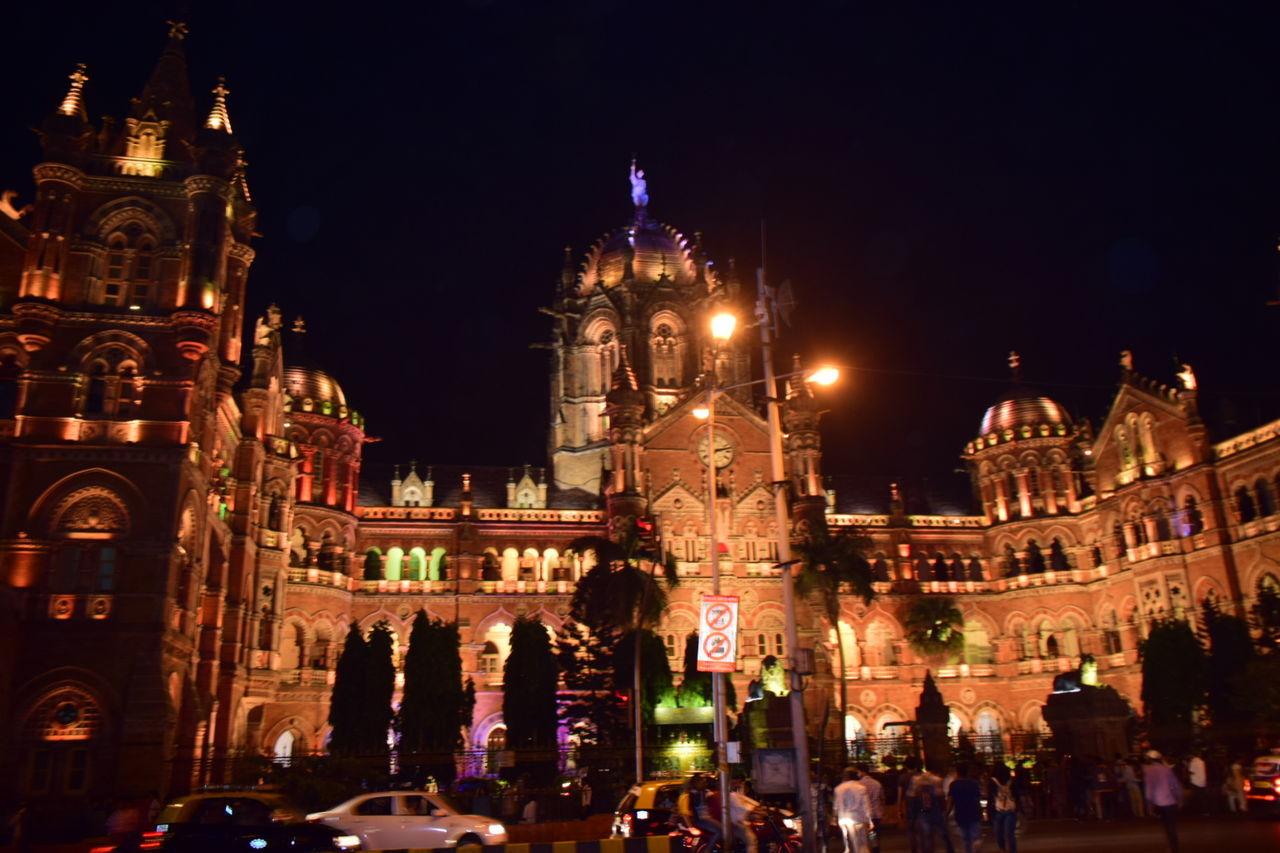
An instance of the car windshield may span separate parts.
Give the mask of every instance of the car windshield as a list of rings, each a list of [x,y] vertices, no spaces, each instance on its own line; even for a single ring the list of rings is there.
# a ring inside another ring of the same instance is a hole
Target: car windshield
[[[456,815],[461,813],[459,808],[443,794],[436,792],[425,794],[431,804],[431,808],[436,809],[441,809],[450,814]]]

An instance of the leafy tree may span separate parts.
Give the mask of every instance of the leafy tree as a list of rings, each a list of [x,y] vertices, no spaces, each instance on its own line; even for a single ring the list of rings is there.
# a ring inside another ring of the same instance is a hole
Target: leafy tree
[[[865,555],[874,547],[870,538],[859,532],[848,530],[832,531],[824,519],[820,519],[796,548],[801,558],[801,571],[796,586],[800,594],[817,600],[830,629],[835,633],[837,643],[839,700],[841,709],[848,708],[846,669],[847,656],[844,635],[840,628],[841,594],[845,592],[859,596],[866,605],[874,598],[873,569]],[[945,576],[945,564],[939,555],[940,576]]]
[[[531,771],[543,776],[554,766],[557,725],[557,694],[559,675],[556,658],[547,631],[540,619],[520,616],[513,623],[511,635],[511,649],[504,668],[503,715],[507,730],[507,745],[518,753],[518,760],[532,761]],[[550,750],[551,761],[544,755]]]
[[[905,637],[911,647],[925,658],[943,658],[958,655],[962,652],[964,643],[963,628],[963,616],[954,599],[947,596],[920,595],[912,599],[906,610],[904,620]]]
[[[583,746],[594,747],[618,747],[629,739],[628,707],[616,677],[616,651],[619,641],[617,634],[606,629],[594,631],[569,618],[557,632],[557,656],[565,688],[565,696],[560,708],[560,719]]]
[[[1266,650],[1275,650],[1280,647],[1280,593],[1274,586],[1258,585],[1255,602],[1250,611],[1253,627],[1259,634],[1258,644]]]
[[[451,784],[456,771],[452,753],[463,744],[462,729],[469,724],[474,705],[474,684],[463,682],[458,624],[432,619],[421,609],[414,619],[404,663],[404,689],[397,722],[401,763],[417,765],[443,785]]]
[[[1228,736],[1236,735],[1248,725],[1250,715],[1243,706],[1236,684],[1257,654],[1247,623],[1244,619],[1223,613],[1213,601],[1206,601],[1203,606],[1204,635],[1209,651],[1206,679],[1207,703],[1211,720],[1215,729],[1226,729]]]
[[[1232,682],[1242,712],[1246,713],[1256,728],[1255,734],[1264,736],[1272,741],[1280,735],[1280,654],[1269,652],[1255,657]]]
[[[1205,686],[1206,655],[1198,637],[1186,622],[1170,618],[1155,621],[1146,640],[1140,646],[1143,680],[1141,696],[1149,729],[1152,739],[1176,751],[1185,747],[1191,739],[1196,710],[1205,702]]]
[[[330,698],[329,722],[332,726],[330,750],[334,756],[352,756],[360,753],[362,737],[361,730],[366,699],[368,650],[366,643],[357,625],[352,625],[347,633],[342,652],[335,669],[335,679]]]
[[[597,562],[578,583],[570,603],[570,617],[593,632],[622,634],[628,631],[642,630],[658,623],[667,606],[667,590],[679,583],[674,555],[662,552],[652,533],[652,524],[641,526],[635,519],[627,518],[620,522],[617,541],[602,537],[580,537],[569,544],[569,549],[581,555],[594,554]],[[633,697],[641,693],[641,642],[633,645]],[[640,773],[642,732],[635,731],[637,773]]]
[[[660,637],[646,628],[642,633],[641,666],[641,707],[643,725],[653,726],[655,708],[661,705],[674,706],[676,692],[664,642]],[[617,685],[634,684],[634,664],[635,656],[634,643],[637,632],[631,631],[624,635],[616,646],[614,667]]]
[[[395,685],[395,669],[393,661],[394,638],[388,622],[380,621],[372,627],[367,642],[367,666],[365,692],[361,729],[362,753],[372,757],[386,758],[387,750],[387,737],[393,716],[392,701]]]

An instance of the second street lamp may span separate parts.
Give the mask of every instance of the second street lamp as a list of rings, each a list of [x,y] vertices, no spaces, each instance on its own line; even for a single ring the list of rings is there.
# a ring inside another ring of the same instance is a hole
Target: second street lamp
[[[715,407],[717,397],[723,392],[762,383],[766,385],[770,452],[778,527],[778,556],[780,563],[791,686],[790,692],[797,792],[806,833],[803,839],[807,850],[813,851],[813,832],[817,829],[816,812],[809,783],[808,748],[800,679],[797,673],[798,636],[795,618],[789,528],[781,442],[780,405],[775,388],[777,379],[803,375],[804,381],[819,385],[832,385],[840,376],[839,368],[824,365],[813,371],[798,371],[776,377],[772,368],[767,331],[762,328],[766,365],[763,379],[718,386],[714,366],[719,347],[730,339],[736,326],[736,318],[730,314],[718,314],[712,318],[710,325],[717,352],[713,354],[712,367],[705,378],[706,396],[704,403],[692,411],[696,417],[706,420],[709,557],[712,575],[712,595],[721,593],[720,548],[718,529],[718,485],[715,437]],[[713,672],[712,676],[713,694],[713,732],[722,809],[719,817],[723,827],[724,849],[731,849],[732,839],[724,681],[723,673]]]

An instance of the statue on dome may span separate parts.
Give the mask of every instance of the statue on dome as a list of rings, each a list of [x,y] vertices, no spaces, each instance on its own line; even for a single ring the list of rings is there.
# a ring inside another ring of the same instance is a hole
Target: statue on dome
[[[1197,389],[1197,378],[1190,364],[1186,363],[1181,363],[1181,371],[1176,374],[1178,378],[1181,382],[1184,390],[1193,391]]]
[[[1126,349],[1121,351],[1120,358],[1120,365],[1125,372],[1133,372],[1133,355],[1131,351]]]
[[[273,303],[267,308],[266,313],[258,318],[255,325],[254,343],[258,346],[269,346],[271,342],[271,334],[282,326],[280,309]]]
[[[630,172],[631,192],[634,205],[639,209],[647,207],[649,198],[647,192],[647,183],[643,169],[637,169],[636,160],[633,156]]]

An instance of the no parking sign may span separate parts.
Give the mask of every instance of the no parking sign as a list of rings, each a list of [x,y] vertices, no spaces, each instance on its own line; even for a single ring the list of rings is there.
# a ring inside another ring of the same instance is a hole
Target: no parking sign
[[[739,597],[735,596],[707,595],[702,597],[699,630],[699,644],[697,662],[697,671],[730,673],[736,671],[736,640]]]

